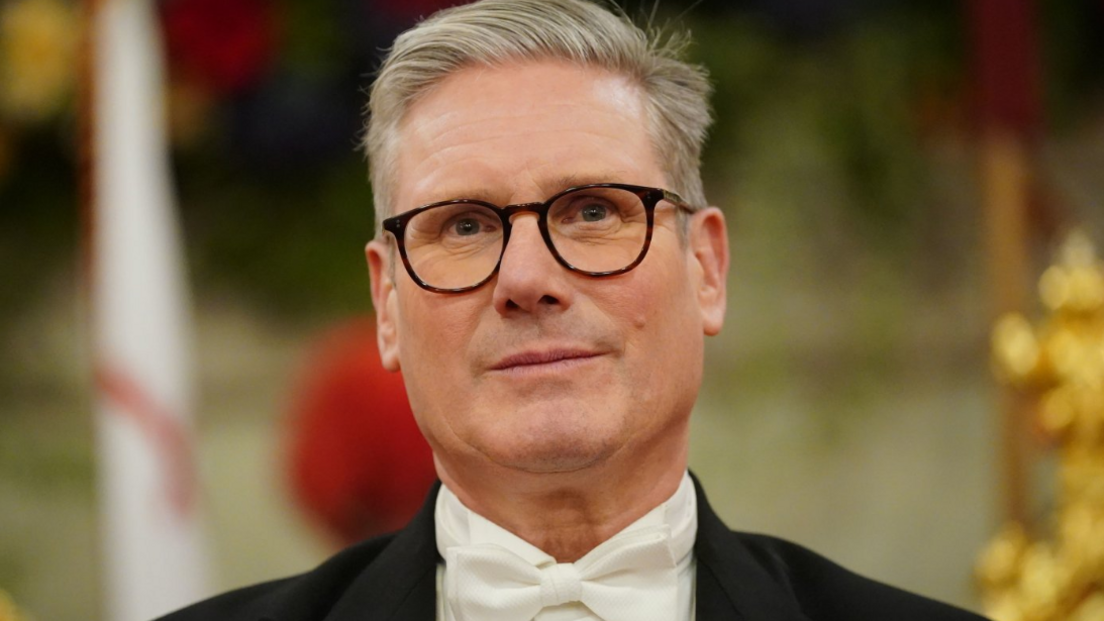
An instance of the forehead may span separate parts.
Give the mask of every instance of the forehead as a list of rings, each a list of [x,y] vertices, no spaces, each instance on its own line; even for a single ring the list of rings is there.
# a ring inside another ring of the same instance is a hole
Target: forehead
[[[664,182],[649,136],[647,119],[640,88],[627,78],[607,71],[555,61],[527,61],[491,67],[468,67],[451,74],[409,109],[399,128],[395,176],[395,212],[401,212],[429,202],[459,197],[483,199],[501,203],[539,200],[570,185],[593,182],[621,182],[662,186]]]

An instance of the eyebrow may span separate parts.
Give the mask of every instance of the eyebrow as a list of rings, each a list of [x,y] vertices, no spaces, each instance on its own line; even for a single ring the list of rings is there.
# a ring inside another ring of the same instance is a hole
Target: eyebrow
[[[587,173],[583,174],[575,173],[562,175],[542,184],[542,189],[550,190],[549,196],[568,188],[599,183],[625,183],[639,181],[627,179],[628,174],[618,171],[605,171],[598,173]]]
[[[603,183],[627,183],[637,181],[633,179],[627,179],[628,175],[624,172],[614,171],[608,171],[599,173],[569,173],[543,180],[539,184],[544,196],[539,200],[544,200],[566,189],[579,186]],[[485,187],[474,187],[457,191],[442,192],[437,194],[438,198],[420,204],[428,204],[445,201],[461,199],[467,199],[478,200],[500,205],[507,204],[500,200],[501,196],[495,196],[494,192]]]

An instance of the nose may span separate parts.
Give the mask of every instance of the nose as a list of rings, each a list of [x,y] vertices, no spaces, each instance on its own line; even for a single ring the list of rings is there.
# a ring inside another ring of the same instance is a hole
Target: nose
[[[510,238],[501,258],[498,274],[494,282],[493,305],[503,317],[520,312],[536,313],[567,309],[572,304],[573,290],[570,273],[558,263],[545,243],[539,229],[536,213],[521,213],[513,217]]]

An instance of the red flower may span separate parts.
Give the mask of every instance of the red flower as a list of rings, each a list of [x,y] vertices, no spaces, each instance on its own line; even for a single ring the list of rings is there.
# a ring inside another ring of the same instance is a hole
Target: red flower
[[[376,342],[374,318],[351,321],[325,335],[307,360],[304,376],[294,399],[290,422],[289,451],[290,478],[293,492],[304,508],[345,545],[372,535],[402,528],[420,507],[427,492],[436,477],[431,453],[413,418],[401,376],[382,369]]]

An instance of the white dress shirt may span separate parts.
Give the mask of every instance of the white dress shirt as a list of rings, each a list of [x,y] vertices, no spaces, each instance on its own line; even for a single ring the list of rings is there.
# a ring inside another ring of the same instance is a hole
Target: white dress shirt
[[[697,528],[696,497],[692,481],[687,472],[676,491],[670,498],[618,533],[615,537],[635,531],[667,525],[670,530],[670,547],[672,555],[676,560],[677,616],[673,621],[690,621],[694,619],[695,564],[693,549]],[[495,544],[515,554],[534,566],[542,569],[556,565],[556,559],[508,531],[467,508],[447,486],[442,485],[436,501],[435,518],[437,545],[442,559],[449,558],[448,549],[452,547],[485,544]],[[579,601],[542,608],[532,621],[605,621]],[[449,569],[443,560],[437,567],[437,621],[455,621],[456,617],[451,609],[446,576]],[[515,619],[495,619],[484,621],[530,621]]]

